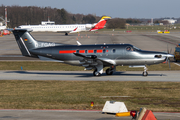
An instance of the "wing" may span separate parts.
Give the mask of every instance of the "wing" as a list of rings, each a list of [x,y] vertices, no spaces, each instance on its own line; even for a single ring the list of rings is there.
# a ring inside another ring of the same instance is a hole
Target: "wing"
[[[111,66],[116,65],[115,61],[110,59],[104,58],[97,58],[97,56],[95,55],[87,55],[87,56],[77,53],[75,53],[73,54],[79,57],[82,57],[84,59],[80,60],[80,65],[81,63],[83,67],[84,66],[87,70],[90,70],[96,68],[96,66],[100,65],[101,64],[102,66],[102,63],[104,67],[107,66]]]

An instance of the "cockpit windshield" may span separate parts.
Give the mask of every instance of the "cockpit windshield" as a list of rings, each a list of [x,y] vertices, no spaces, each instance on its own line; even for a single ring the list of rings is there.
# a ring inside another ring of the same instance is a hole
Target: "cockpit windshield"
[[[133,46],[133,51],[139,51],[142,50],[138,48],[134,46]]]
[[[134,46],[127,46],[126,49],[128,51],[140,51],[140,49]]]

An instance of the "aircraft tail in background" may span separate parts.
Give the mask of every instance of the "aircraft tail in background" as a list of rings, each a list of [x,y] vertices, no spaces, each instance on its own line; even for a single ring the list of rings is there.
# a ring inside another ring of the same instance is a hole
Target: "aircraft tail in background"
[[[97,31],[95,30],[103,29],[104,28],[107,21],[108,20],[112,18],[108,16],[103,16],[100,21],[96,24],[95,25],[92,29],[89,30],[92,31]]]

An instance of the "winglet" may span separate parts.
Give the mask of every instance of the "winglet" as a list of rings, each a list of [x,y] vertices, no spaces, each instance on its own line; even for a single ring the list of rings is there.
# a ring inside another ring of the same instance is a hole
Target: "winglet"
[[[103,16],[100,21],[103,20],[108,20],[112,18],[108,16],[107,16]]]

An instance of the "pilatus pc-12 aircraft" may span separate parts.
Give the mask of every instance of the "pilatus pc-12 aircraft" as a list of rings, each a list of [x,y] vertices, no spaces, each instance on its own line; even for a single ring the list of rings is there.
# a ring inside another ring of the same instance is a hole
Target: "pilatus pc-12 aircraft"
[[[106,75],[111,75],[116,70],[116,66],[128,65],[134,67],[144,67],[143,76],[147,76],[148,75],[146,67],[146,65],[149,65],[161,63],[165,61],[174,56],[170,54],[162,52],[158,52],[148,51],[141,50],[134,46],[130,44],[113,44],[91,45],[81,45],[78,41],[78,45],[70,45],[57,43],[47,42],[38,41],[33,38],[30,33],[33,30],[27,29],[15,29],[14,28],[13,33],[21,51],[23,56],[34,57],[43,60],[55,61],[54,60],[61,62],[63,61],[64,63],[73,65],[84,66],[86,70],[94,70],[93,74],[94,76],[98,76],[102,74],[103,72],[103,68],[105,67],[109,67],[106,71]]]

